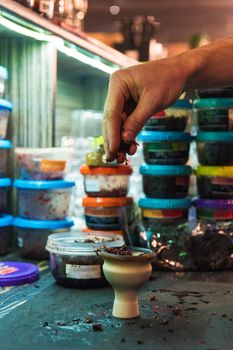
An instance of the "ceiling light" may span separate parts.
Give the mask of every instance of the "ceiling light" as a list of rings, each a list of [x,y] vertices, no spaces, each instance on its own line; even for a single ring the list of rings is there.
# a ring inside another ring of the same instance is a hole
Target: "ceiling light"
[[[110,6],[109,10],[112,15],[118,15],[120,11],[120,7],[116,5],[112,5],[114,6]]]

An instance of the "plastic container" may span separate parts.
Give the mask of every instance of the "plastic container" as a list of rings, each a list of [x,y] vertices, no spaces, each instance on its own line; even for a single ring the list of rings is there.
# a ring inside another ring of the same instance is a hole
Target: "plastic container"
[[[11,180],[8,178],[0,178],[0,212],[2,211],[6,211],[8,208],[9,210],[8,205],[9,193],[9,189],[11,185]]]
[[[125,212],[127,217],[127,211],[130,211],[134,200],[130,197],[101,198],[97,198],[85,197],[83,200],[83,205],[84,207],[86,224],[88,228],[96,230],[102,230],[106,231],[113,230],[121,230],[121,217]]]
[[[233,166],[220,167],[210,166],[199,166],[196,170],[197,181],[197,185],[198,193],[201,198],[225,199],[229,199],[233,198]]]
[[[156,165],[179,165],[185,164],[188,160],[189,156],[190,142],[192,141],[192,137],[189,133],[177,132],[168,132],[146,131],[142,131],[139,135],[139,141],[143,141],[143,151],[144,159],[147,164]]]
[[[132,168],[128,166],[123,165],[119,166],[103,167],[90,167],[85,165],[81,165],[80,171],[84,176],[84,186],[87,196],[92,197],[123,197],[127,195],[129,188],[129,177],[132,173]]]
[[[38,280],[39,278],[39,270],[37,266],[35,265],[22,262],[7,261],[1,261],[0,264],[0,287],[17,286],[21,285],[30,284]]]
[[[8,215],[0,214],[0,254],[1,256],[7,254],[12,242],[12,229],[13,217],[10,215]]]
[[[152,198],[179,198],[186,197],[188,193],[190,176],[192,172],[192,168],[190,166],[178,165],[147,165],[145,164],[140,166],[140,172],[143,176],[143,189],[146,196]]]
[[[6,68],[2,66],[0,66],[0,98],[4,97],[5,90],[6,84],[8,77],[8,72]]]
[[[19,216],[30,219],[41,220],[63,220],[67,217],[69,213],[70,201],[71,197],[72,189],[75,185],[75,182],[58,180],[56,181],[40,181],[18,180],[14,180],[14,187],[16,187],[18,191],[18,210]]]
[[[8,101],[0,98],[0,139],[5,139],[7,135],[7,130],[9,118],[10,113],[12,110],[12,104]],[[0,81],[0,85],[1,87],[1,83]]]
[[[5,177],[7,173],[7,169],[8,155],[9,149],[13,148],[12,147],[12,145],[11,141],[7,140],[0,140],[0,177]]]
[[[195,229],[193,230],[192,235],[189,239],[187,245],[189,254],[193,264],[194,268],[201,270],[215,270],[232,268],[232,260],[231,256],[233,252],[233,246],[232,242],[233,232],[233,199],[226,200],[204,199],[198,199],[193,202],[196,208],[197,225]]]
[[[72,159],[73,151],[72,147],[57,148],[15,148],[16,164],[17,162],[19,176],[23,179],[32,180],[59,180],[63,179],[68,171],[69,167],[70,160]]]
[[[204,131],[233,131],[233,98],[210,98],[208,99],[199,99],[194,101],[194,112],[196,113],[199,130]]]
[[[224,88],[220,88],[204,89],[199,89],[197,90],[197,94],[199,98],[229,98],[233,97],[233,87],[228,87]]]
[[[198,132],[196,137],[197,145],[197,150],[198,160],[201,165],[227,166],[233,165],[233,132]]]
[[[155,263],[156,269],[175,270],[181,270],[188,269],[190,265],[186,248],[186,242],[189,236],[189,225],[188,221],[189,209],[191,206],[191,200],[187,199],[159,199],[143,198],[139,200],[139,206],[141,207],[143,224],[146,230],[140,234],[140,242],[142,246],[146,246],[153,250],[156,254],[157,259]]]
[[[17,237],[17,241],[21,257],[25,258],[41,260],[49,258],[49,254],[45,249],[48,237],[51,234],[62,232],[68,232],[74,224],[73,220],[68,219],[57,221],[48,221],[30,220],[17,217],[13,220],[13,224],[16,229]]]
[[[148,131],[184,131],[186,127],[191,113],[192,105],[188,100],[177,100],[174,105],[171,106],[165,110],[158,113],[151,117],[145,125],[144,129]]]
[[[112,247],[119,246],[119,241],[114,234],[113,236],[106,235],[91,235],[80,233],[68,233],[66,234],[55,234],[48,237],[46,248],[50,254],[50,267],[53,275],[58,284],[68,287],[85,288],[94,288],[101,287],[107,284],[107,282],[102,272],[103,259],[95,253],[104,245],[107,247]]]

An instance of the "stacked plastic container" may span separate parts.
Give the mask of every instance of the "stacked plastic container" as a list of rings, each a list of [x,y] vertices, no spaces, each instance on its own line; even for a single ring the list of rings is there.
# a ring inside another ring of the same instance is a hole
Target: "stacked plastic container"
[[[145,164],[141,165],[140,169],[143,179],[143,189],[146,197],[139,200],[145,232],[141,233],[141,244],[148,244],[157,254],[156,268],[179,270],[186,268],[186,262],[187,254],[185,246],[185,242],[188,234],[188,218],[191,201],[187,198],[189,189],[189,181],[192,171],[191,167],[185,164],[188,162],[190,145],[192,141],[192,137],[190,133],[184,131],[188,125],[192,105],[187,100],[178,100],[175,104],[168,109],[153,116],[148,122],[139,136],[139,140],[143,145],[143,152]]]
[[[199,198],[194,201],[196,209],[197,225],[190,240],[189,250],[194,266],[199,269],[212,270],[233,268],[233,263],[231,258],[233,251],[232,239],[233,235],[233,96],[228,98],[224,97],[224,91],[220,90],[215,90],[213,95],[222,97],[202,98],[194,101],[194,112],[197,120],[198,130],[196,139],[197,143],[197,154],[200,165],[196,168],[197,188]],[[229,95],[230,89],[225,92]],[[211,92],[207,94],[211,97]]]
[[[14,186],[17,190],[18,216],[14,220],[14,225],[16,229],[18,245],[21,257],[41,260],[49,257],[48,253],[45,249],[46,243],[49,235],[54,233],[63,232],[68,232],[73,225],[73,221],[68,217],[72,190],[75,185],[75,182],[64,180],[65,172],[64,164],[67,163],[63,160],[54,160],[54,153],[58,152],[56,148],[46,149],[28,149],[16,149],[16,155],[19,172],[21,178],[14,181]]]
[[[11,180],[7,177],[8,173],[8,166],[9,152],[12,147],[12,141],[6,140],[7,136],[7,130],[10,114],[12,110],[12,103],[4,99],[5,93],[5,89],[8,76],[8,73],[5,67],[0,66],[0,255],[5,255],[8,251],[10,247],[12,240],[12,216],[5,213],[9,212],[10,207],[9,198],[9,192],[11,184]]]

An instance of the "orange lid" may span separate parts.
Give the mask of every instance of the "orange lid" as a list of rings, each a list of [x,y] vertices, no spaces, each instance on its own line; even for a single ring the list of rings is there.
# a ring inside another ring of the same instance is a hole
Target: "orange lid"
[[[133,171],[131,167],[126,165],[112,166],[101,166],[103,167],[97,166],[89,166],[85,164],[81,166],[80,169],[81,174],[86,175],[131,175]]]
[[[131,197],[114,197],[110,198],[92,197],[84,197],[82,203],[84,207],[100,207],[98,206],[107,207],[121,207],[128,206],[133,204],[133,198]]]
[[[100,234],[100,235],[102,234],[107,235],[105,234],[110,234],[123,235],[123,232],[120,230],[113,230],[109,231],[99,230],[88,229],[90,228],[86,227],[82,229],[82,232],[89,234],[97,235]]]

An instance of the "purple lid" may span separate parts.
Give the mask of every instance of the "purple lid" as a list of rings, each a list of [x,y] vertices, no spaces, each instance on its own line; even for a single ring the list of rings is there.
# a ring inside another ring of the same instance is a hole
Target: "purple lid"
[[[37,266],[32,264],[20,262],[8,262],[0,261],[0,287],[12,286],[16,286],[26,284],[32,283],[37,280],[39,279],[39,271]]]
[[[232,209],[233,211],[233,199],[195,199],[193,203],[197,208],[208,209]]]

